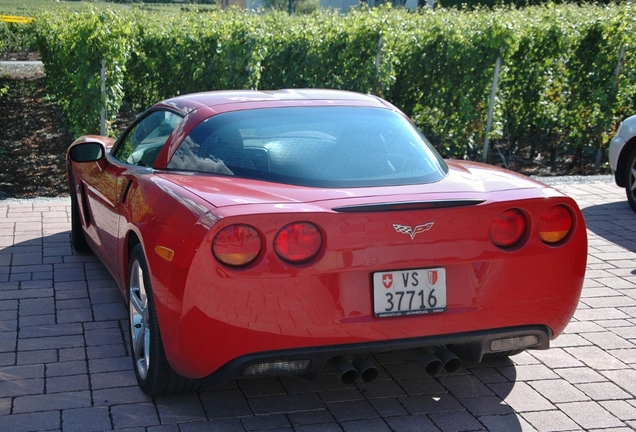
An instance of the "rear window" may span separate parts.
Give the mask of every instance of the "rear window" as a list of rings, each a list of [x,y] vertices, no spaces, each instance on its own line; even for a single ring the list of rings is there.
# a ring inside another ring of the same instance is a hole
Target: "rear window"
[[[447,167],[433,148],[409,121],[402,115],[386,109],[359,107],[295,107],[258,109],[224,113],[208,118],[195,127],[179,146],[168,165],[168,169],[213,173],[297,185],[317,187],[353,187],[398,185],[436,182],[446,175]]]

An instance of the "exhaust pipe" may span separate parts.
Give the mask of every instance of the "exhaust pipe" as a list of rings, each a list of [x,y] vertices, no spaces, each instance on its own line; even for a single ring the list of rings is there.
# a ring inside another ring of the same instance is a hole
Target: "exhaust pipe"
[[[343,360],[336,363],[336,375],[341,382],[341,383],[350,385],[356,382],[360,374],[356,368],[348,361]]]
[[[445,348],[441,348],[436,351],[436,356],[442,361],[443,365],[445,371],[451,373],[456,371],[460,368],[462,364],[462,360],[458,357],[452,352]]]
[[[375,380],[378,376],[379,372],[375,365],[370,361],[366,359],[359,359],[355,361],[354,360],[353,365],[359,373],[361,378],[363,382],[371,382]]]
[[[429,351],[425,351],[418,359],[418,361],[423,368],[431,375],[435,375],[439,373],[443,370],[450,373],[457,371],[461,367],[462,363],[460,358],[446,348],[440,347],[433,352]]]
[[[431,352],[425,352],[417,359],[420,365],[427,373],[431,375],[435,375],[442,371],[444,367],[444,363],[436,355]]]

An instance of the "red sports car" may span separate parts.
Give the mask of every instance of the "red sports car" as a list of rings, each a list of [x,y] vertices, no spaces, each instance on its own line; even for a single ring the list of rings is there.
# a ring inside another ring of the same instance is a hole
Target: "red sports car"
[[[189,391],[202,382],[217,385],[239,377],[293,374],[315,379],[330,361],[343,383],[374,380],[378,373],[371,354],[392,351],[403,358],[417,359],[429,373],[457,370],[463,357],[479,361],[488,356],[508,356],[527,349],[548,349],[549,341],[561,333],[574,313],[583,283],[588,251],[584,218],[574,200],[537,181],[489,165],[442,159],[402,112],[376,96],[329,90],[288,90],[268,92],[250,91],[211,92],[174,97],[148,109],[117,139],[84,135],[69,147],[67,158],[72,207],[72,245],[79,251],[93,250],[112,274],[129,305],[132,358],[138,383],[146,393],[156,395]]]

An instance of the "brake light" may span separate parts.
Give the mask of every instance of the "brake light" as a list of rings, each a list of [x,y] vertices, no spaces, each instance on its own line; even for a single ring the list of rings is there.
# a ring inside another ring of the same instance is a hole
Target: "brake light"
[[[543,242],[550,244],[555,244],[566,238],[571,231],[573,224],[573,218],[571,213],[564,205],[555,205],[547,210],[540,218],[538,226],[538,233]]]
[[[319,229],[313,224],[308,222],[294,222],[283,227],[277,234],[274,241],[274,248],[278,256],[283,260],[290,263],[299,264],[309,261],[317,256],[322,246],[322,236]]]
[[[527,222],[525,217],[521,211],[517,209],[510,209],[499,214],[491,224],[490,233],[491,241],[497,246],[501,248],[510,248],[519,244],[526,234],[527,226]]]
[[[260,234],[253,227],[242,224],[235,224],[222,229],[214,238],[212,249],[215,256],[219,261],[229,266],[238,267],[246,266],[254,261],[260,253],[262,248],[262,242]]]

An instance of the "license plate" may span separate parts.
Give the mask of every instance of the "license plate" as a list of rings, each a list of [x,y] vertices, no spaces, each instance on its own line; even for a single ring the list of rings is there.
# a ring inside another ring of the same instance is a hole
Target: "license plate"
[[[446,311],[446,276],[444,268],[430,268],[428,269],[417,269],[394,271],[378,272],[373,274],[374,313],[375,317],[383,317],[435,313]]]

